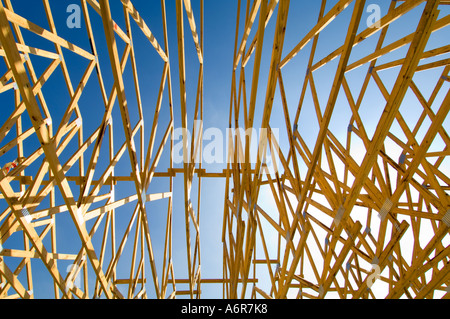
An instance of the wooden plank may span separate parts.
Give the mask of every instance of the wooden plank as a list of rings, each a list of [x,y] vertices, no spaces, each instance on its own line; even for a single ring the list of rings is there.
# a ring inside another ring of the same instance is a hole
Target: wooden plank
[[[95,60],[95,57],[91,54],[75,45],[49,31],[44,29],[37,25],[31,22],[11,11],[5,8],[3,8],[7,18],[10,22],[28,30],[54,43],[57,43],[63,47],[89,60]]]
[[[194,15],[190,0],[184,0],[184,5],[187,15],[193,38],[197,53],[200,65],[201,64],[203,64],[203,56],[202,49],[199,42],[199,38],[196,27]]]
[[[279,68],[282,68],[303,48],[322,30],[329,24],[344,10],[349,6],[352,0],[341,0],[316,24],[308,33],[289,53],[279,64]]]
[[[14,77],[17,83],[26,107],[31,119],[45,154],[52,170],[55,176],[66,203],[70,209],[69,209],[83,243],[86,247],[94,269],[99,277],[101,277],[103,286],[107,295],[110,296],[110,292],[106,290],[107,286],[101,270],[98,267],[98,261],[96,257],[91,243],[87,235],[83,224],[77,215],[75,203],[68,184],[63,172],[61,170],[61,166],[56,155],[56,146],[51,142],[46,123],[43,119],[31,90],[23,65],[15,62],[20,60],[19,52],[14,44],[14,40],[7,22],[7,18],[4,7],[0,5],[0,22],[3,26],[0,38],[5,47],[6,54],[13,71]],[[59,283],[61,279],[60,276],[50,267],[52,273]],[[42,250],[43,258],[48,262],[46,252]],[[59,286],[62,291],[66,288],[61,282]],[[31,229],[29,229],[29,235],[35,237]]]
[[[322,145],[327,133],[330,121],[344,76],[344,72],[348,62],[352,46],[355,40],[355,35],[361,19],[365,1],[361,1],[356,3],[346,38],[343,52],[341,56],[326,107],[320,126],[319,132],[311,159],[311,164],[308,168],[308,171],[305,179],[306,187],[303,188],[299,197],[300,201],[297,208],[297,211],[302,211],[307,192],[311,183],[314,172],[318,162],[318,159],[322,150]],[[294,224],[296,221],[294,218]]]
[[[122,4],[126,7],[137,24],[141,29],[144,34],[149,40],[152,45],[163,60],[163,61],[167,63],[168,61],[168,57],[164,51],[161,47],[152,33],[146,23],[142,18],[139,13],[131,2],[130,0],[121,0]],[[87,1],[91,1],[93,0],[89,0]]]

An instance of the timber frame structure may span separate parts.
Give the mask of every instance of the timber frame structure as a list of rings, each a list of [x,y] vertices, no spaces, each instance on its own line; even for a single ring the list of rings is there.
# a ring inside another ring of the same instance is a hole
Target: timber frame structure
[[[0,75],[0,95],[2,112],[0,122],[0,202],[0,298],[35,298],[43,284],[36,275],[37,262],[50,276],[54,298],[201,298],[202,285],[220,285],[223,298],[377,298],[373,288],[383,285],[386,298],[450,298],[450,140],[444,124],[450,109],[450,40],[430,49],[427,45],[434,32],[449,32],[450,15],[440,15],[440,10],[450,4],[448,0],[427,0],[391,1],[388,12],[374,25],[366,26],[363,16],[369,2],[364,0],[337,0],[327,11],[327,0],[321,0],[318,19],[293,49],[284,46],[291,0],[235,0],[237,5],[229,116],[227,128],[267,128],[268,134],[259,136],[257,163],[250,163],[250,136],[229,138],[226,169],[210,174],[195,159],[202,150],[203,97],[204,37],[204,0],[192,0],[200,11],[195,13],[190,0],[176,0],[177,60],[170,62],[166,1],[160,0],[164,38],[157,39],[130,0],[79,0],[90,45],[89,51],[58,35],[49,0],[42,0],[48,24],[45,28],[15,13],[12,0],[0,1],[0,51],[6,72]],[[223,278],[201,277],[201,179],[218,178],[225,184],[222,215],[217,215],[217,222],[222,224]],[[144,108],[134,39],[136,27],[145,37],[162,65],[155,106]],[[173,250],[174,222],[174,177],[182,175],[187,272],[177,275]],[[315,55],[321,33],[344,12],[348,18],[345,41],[319,60]],[[86,123],[94,123],[83,110],[81,98],[90,78],[95,78],[103,104],[92,133],[87,138],[83,133]],[[289,97],[292,86],[283,74],[305,51],[308,56],[305,75],[294,105]],[[49,95],[46,84],[55,72],[62,73],[69,97],[67,107],[47,102]],[[174,131],[178,119],[183,130],[193,129],[190,141],[183,137],[184,164],[179,169],[173,164]],[[403,20],[411,33],[385,45],[385,38],[392,23],[415,10],[420,12],[419,20]],[[381,97],[375,129],[370,130],[363,114],[363,100],[375,90]],[[318,93],[317,71],[334,63],[332,85],[324,106]],[[185,41],[193,41],[199,77],[187,78]],[[148,205],[159,200],[166,204],[157,235],[151,233],[152,222]],[[95,19],[102,23],[109,61],[100,60],[99,46],[92,27]],[[345,109],[351,114],[343,139],[331,124],[333,116]],[[77,84],[66,56],[76,55],[88,63]],[[351,53],[369,39],[376,39],[375,49],[351,63]],[[427,97],[415,75],[433,70],[432,87],[431,94]],[[22,32],[33,33],[54,47],[35,48],[26,44]],[[278,125],[287,137],[286,144],[276,139],[271,121],[276,113],[283,115],[283,123]],[[366,69],[359,93],[351,88],[352,70]],[[112,2],[122,3],[125,27],[115,22]],[[413,122],[407,114],[411,96],[421,108]],[[155,193],[147,192],[157,179],[166,181],[167,190]],[[190,107],[186,95],[188,82],[196,87],[195,104]],[[117,190],[121,184],[132,185],[132,194],[123,198]],[[263,191],[276,204],[276,209],[266,209],[262,203]],[[392,85],[386,84],[383,71],[398,70]],[[34,55],[48,62],[43,72],[33,64]],[[78,247],[75,252],[60,251],[67,239]],[[263,46],[268,40],[272,50],[269,61],[264,61]],[[127,162],[128,174],[118,175],[118,161]],[[318,123],[317,133],[304,130],[306,122]],[[117,148],[116,116],[124,142]],[[72,237],[61,238],[68,223],[73,229]],[[273,40],[264,35],[269,25],[275,26]],[[264,62],[269,68],[267,80],[259,75]],[[266,155],[279,165],[269,171]],[[401,52],[401,58],[383,59],[392,52]],[[127,220],[119,233],[118,214]],[[165,150],[168,155],[164,160],[165,170],[158,170]],[[154,245],[159,242],[164,249],[156,255]],[[171,66],[178,68],[178,79],[172,77]],[[146,111],[154,117],[144,126]],[[131,65],[131,76],[125,76],[126,65]],[[188,18],[189,30],[185,30],[184,16]],[[127,267],[119,266],[126,255]],[[256,98],[259,92],[264,98],[262,103]],[[143,127],[151,129],[148,139]],[[179,104],[172,100],[179,93]],[[307,142],[313,134],[314,144]]]

